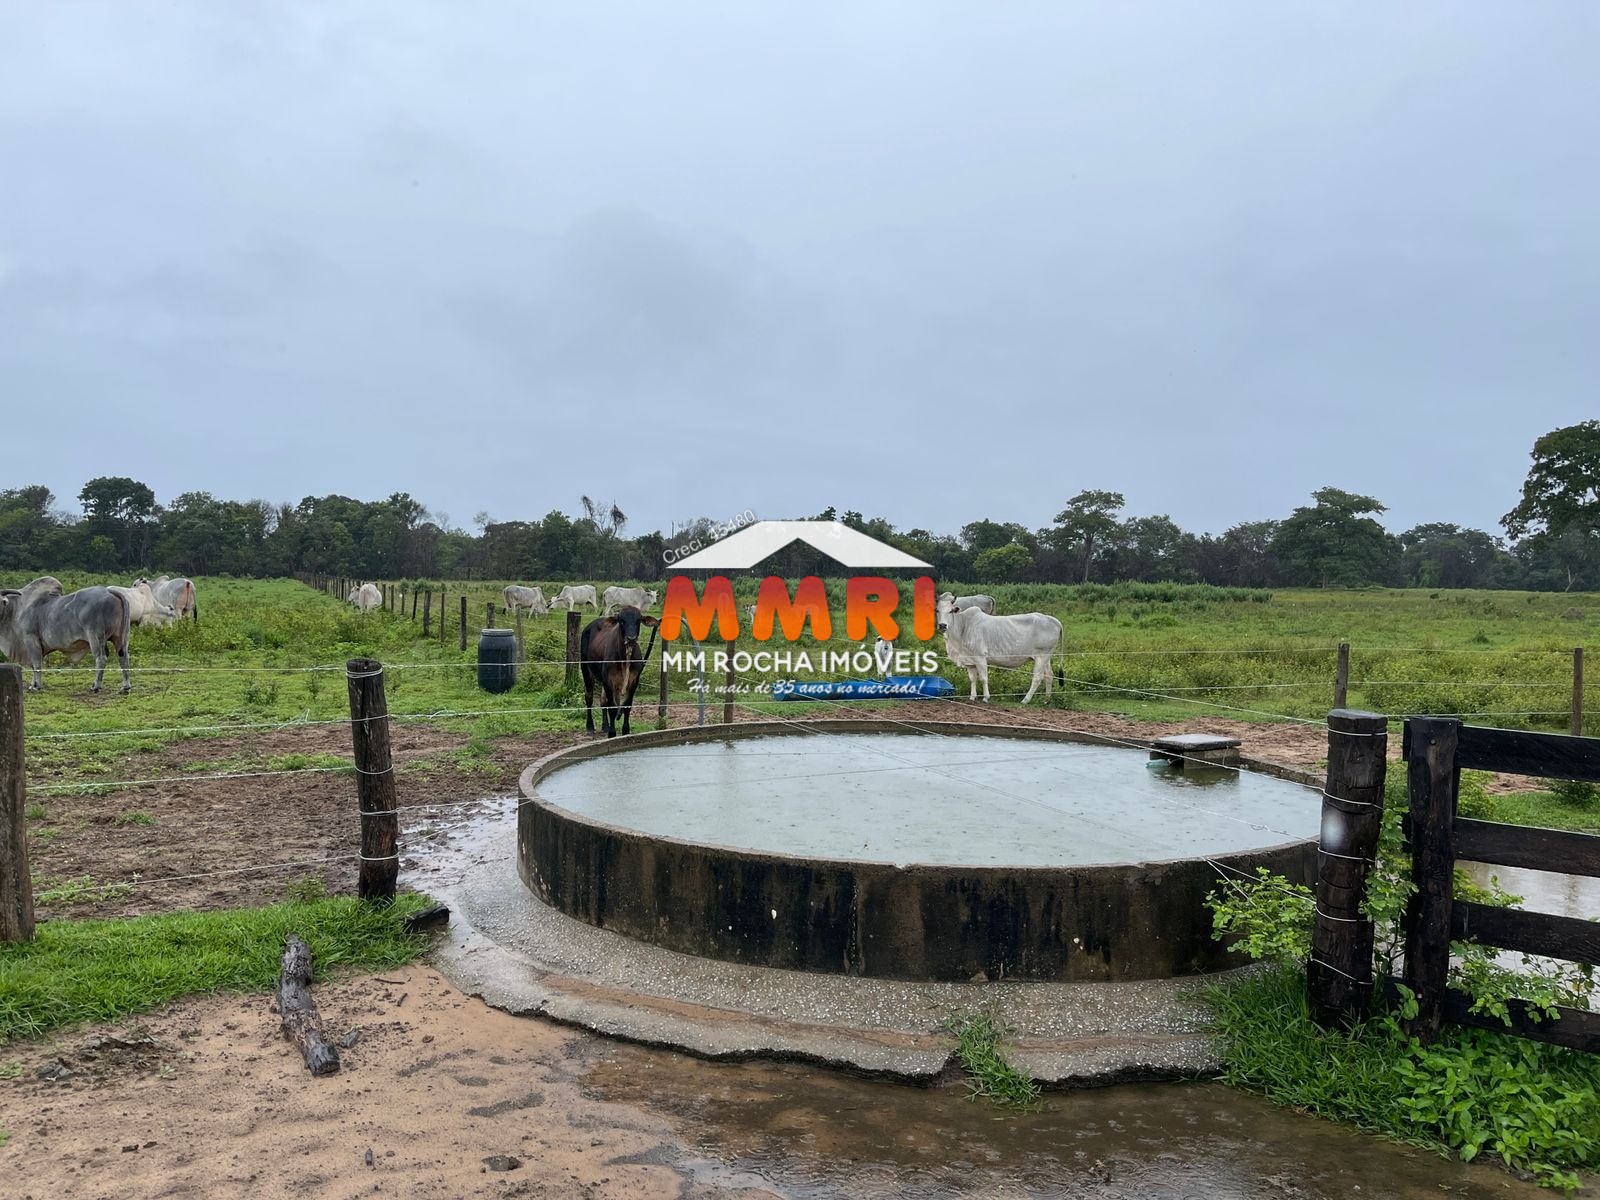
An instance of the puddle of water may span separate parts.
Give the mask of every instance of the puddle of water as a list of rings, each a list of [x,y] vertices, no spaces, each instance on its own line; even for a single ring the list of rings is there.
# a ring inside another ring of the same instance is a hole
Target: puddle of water
[[[1137,1197],[1152,1200],[1315,1200],[1531,1197],[1548,1194],[1489,1165],[1468,1166],[1283,1110],[1217,1084],[1155,1084],[1048,1094],[1039,1112],[1017,1116],[967,1098],[959,1086],[919,1088],[793,1064],[713,1064],[638,1047],[615,1046],[587,1074],[586,1086],[601,1099],[640,1105],[669,1117],[684,1143],[676,1164],[696,1185],[759,1189],[780,1197],[996,1197]]]

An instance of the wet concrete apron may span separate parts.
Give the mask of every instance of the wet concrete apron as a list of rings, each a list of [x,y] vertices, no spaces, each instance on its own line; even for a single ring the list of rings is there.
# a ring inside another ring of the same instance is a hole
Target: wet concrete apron
[[[941,1031],[950,1014],[983,1008],[996,1013],[1013,1031],[1007,1050],[1015,1065],[1047,1083],[1194,1077],[1211,1073],[1218,1063],[1193,978],[1120,983],[914,982],[776,970],[684,955],[592,927],[542,904],[519,880],[514,861],[516,799],[505,797],[446,843],[408,854],[406,883],[437,895],[453,909],[449,937],[433,955],[436,966],[464,990],[512,1013],[546,1016],[606,1034],[713,1058],[767,1057],[806,1060],[926,1082],[951,1068],[952,1041]]]
[[[680,1194],[734,1197],[1116,1197],[1332,1200],[1336,1198],[1531,1197],[1548,1194],[1487,1164],[1465,1165],[1281,1109],[1214,1083],[1137,1083],[1047,1092],[1039,1112],[1017,1115],[968,1099],[937,1027],[946,1011],[989,1002],[1024,1029],[1008,1056],[1044,1080],[1194,1075],[1215,1062],[1199,1006],[1178,987],[1141,1006],[1113,985],[919,984],[922,996],[887,981],[740,968],[679,955],[591,928],[540,905],[522,886],[513,866],[516,798],[486,799],[484,815],[407,861],[407,883],[438,895],[453,907],[451,936],[435,955],[436,964],[461,987],[497,1006],[621,1037],[590,1046],[583,1085],[598,1100],[633,1105],[671,1123],[675,1135],[650,1154],[682,1178]],[[780,1058],[806,1059],[853,1069],[833,1070]],[[1075,990],[1080,1001],[1070,1016],[1062,1001]]]

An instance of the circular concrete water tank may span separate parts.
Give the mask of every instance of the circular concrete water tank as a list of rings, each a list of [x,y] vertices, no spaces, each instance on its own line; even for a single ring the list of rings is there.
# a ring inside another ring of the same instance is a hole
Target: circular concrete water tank
[[[1297,882],[1312,879],[1319,808],[1315,789],[1252,771],[1178,772],[1149,763],[1146,750],[1109,746],[1076,735],[971,724],[883,722],[867,719],[763,723],[652,732],[584,744],[547,757],[524,770],[518,824],[518,866],[523,880],[544,902],[591,924],[686,953],[763,966],[907,979],[1148,979],[1222,969],[1238,961],[1214,938],[1205,898],[1221,876],[1264,866]]]

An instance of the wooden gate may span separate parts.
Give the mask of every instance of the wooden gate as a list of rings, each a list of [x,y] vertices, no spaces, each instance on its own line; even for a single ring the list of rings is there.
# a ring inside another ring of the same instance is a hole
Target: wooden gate
[[[1600,1053],[1600,1013],[1563,1006],[1555,1019],[1534,1020],[1525,1001],[1510,1002],[1510,1027],[1494,1015],[1472,1013],[1468,996],[1447,986],[1451,940],[1470,940],[1503,949],[1591,964],[1600,964],[1600,922],[1454,900],[1453,875],[1457,859],[1600,878],[1600,837],[1458,817],[1456,807],[1460,769],[1467,768],[1559,779],[1600,782],[1600,739],[1467,726],[1455,719],[1411,718],[1404,725],[1403,753],[1408,769],[1410,806],[1406,833],[1412,848],[1414,892],[1406,914],[1404,983],[1414,992],[1419,1009],[1409,1028],[1424,1043],[1433,1039],[1444,1020],[1503,1031],[1567,1047]]]

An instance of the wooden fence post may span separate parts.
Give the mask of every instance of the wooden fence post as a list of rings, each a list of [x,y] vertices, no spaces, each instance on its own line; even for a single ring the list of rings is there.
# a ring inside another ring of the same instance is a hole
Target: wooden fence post
[[[1349,666],[1349,643],[1341,642],[1338,646],[1333,706],[1337,710],[1346,709],[1348,698]]]
[[[1307,980],[1311,1014],[1324,1028],[1365,1017],[1371,1006],[1374,924],[1362,912],[1369,872],[1374,864],[1382,824],[1387,742],[1387,718],[1381,715],[1339,709],[1328,715],[1328,763],[1322,805],[1316,889],[1316,910]]]
[[[432,589],[428,589],[424,595],[423,608],[423,624],[422,635],[425,639],[430,638]]]
[[[566,656],[565,681],[570,684],[579,676],[580,633],[581,613],[574,608],[569,608],[566,617]]]
[[[736,672],[734,664],[734,657],[737,643],[731,641],[726,644],[727,659],[726,663],[725,686],[723,712],[723,723],[728,724],[732,723],[734,718],[734,699],[736,683]]]
[[[396,787],[392,769],[390,732],[381,662],[367,658],[355,658],[346,664],[361,827],[358,890],[359,899],[387,904],[394,899],[398,870]]]
[[[1407,906],[1404,982],[1414,992],[1419,1012],[1408,1024],[1408,1031],[1426,1045],[1440,1032],[1449,966],[1454,862],[1454,825],[1459,778],[1457,755],[1460,720],[1443,718],[1412,718],[1407,721],[1407,752],[1410,807],[1408,835],[1411,844],[1414,891]]]
[[[464,593],[459,599],[459,618],[460,622],[459,639],[459,649],[465,651],[467,647],[467,597]]]
[[[1570,733],[1575,736],[1582,736],[1584,727],[1583,696],[1583,647],[1579,646],[1573,649],[1573,677],[1570,722]]]
[[[27,849],[24,742],[23,674],[20,665],[4,664],[0,666],[0,943],[29,941],[33,938],[35,925],[32,888]]]
[[[414,623],[417,616],[418,596],[417,592],[414,588],[411,595],[411,601],[410,618]]]
[[[524,653],[524,632],[523,609],[520,604],[515,606],[513,616],[515,632],[516,652],[516,658],[519,669],[526,669],[526,661]]]
[[[486,602],[486,623],[484,629],[495,629],[495,603],[491,600]]]

